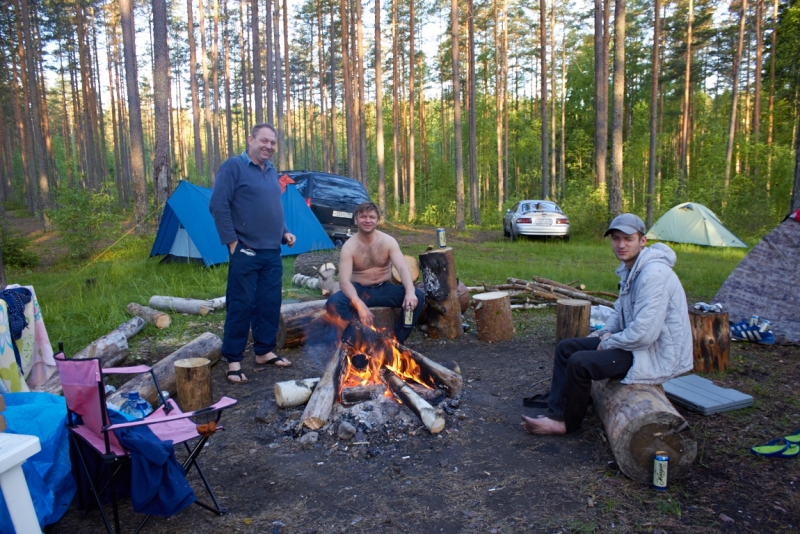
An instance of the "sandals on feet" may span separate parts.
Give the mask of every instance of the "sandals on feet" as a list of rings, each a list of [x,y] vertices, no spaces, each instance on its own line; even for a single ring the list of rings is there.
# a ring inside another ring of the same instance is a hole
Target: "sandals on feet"
[[[256,355],[256,365],[273,365],[277,367],[283,367],[281,368],[291,367],[292,363],[287,359],[281,356],[276,356],[268,360],[262,362],[258,361],[258,358],[266,355]],[[277,364],[282,361],[287,363],[285,364]]]
[[[229,382],[236,385],[243,384],[248,382],[247,378],[243,376],[243,371],[241,369],[233,371],[228,371],[226,377]],[[239,380],[232,380],[231,377],[234,376],[238,376]]]

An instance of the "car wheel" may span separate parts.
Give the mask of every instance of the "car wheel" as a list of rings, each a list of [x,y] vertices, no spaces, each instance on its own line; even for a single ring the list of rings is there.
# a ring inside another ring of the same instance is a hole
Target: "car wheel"
[[[518,239],[518,235],[515,231],[512,224],[512,226],[510,228],[509,236],[511,241],[515,241]]]
[[[505,225],[504,223],[503,230],[503,236],[505,237],[509,237],[510,234]]]
[[[564,242],[569,242],[571,237],[569,234],[568,234],[564,236],[563,239]]]

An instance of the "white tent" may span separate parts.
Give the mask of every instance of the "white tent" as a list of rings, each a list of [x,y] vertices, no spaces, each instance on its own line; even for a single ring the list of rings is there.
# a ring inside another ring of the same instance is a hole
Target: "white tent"
[[[647,238],[665,241],[720,247],[747,247],[747,245],[726,228],[712,211],[703,205],[695,203],[683,203],[672,208],[657,221],[647,234]]]

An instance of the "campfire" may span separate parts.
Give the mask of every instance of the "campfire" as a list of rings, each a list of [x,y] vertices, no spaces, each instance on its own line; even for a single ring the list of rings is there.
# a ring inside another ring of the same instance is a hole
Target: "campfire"
[[[460,375],[399,343],[391,336],[357,323],[350,323],[344,330],[330,362],[308,401],[300,423],[313,431],[320,428],[327,422],[336,401],[343,406],[352,406],[362,402],[380,399],[391,399],[408,407],[431,433],[441,432],[445,425],[445,419],[433,406],[438,405],[446,397],[454,398],[459,394],[463,383]]]

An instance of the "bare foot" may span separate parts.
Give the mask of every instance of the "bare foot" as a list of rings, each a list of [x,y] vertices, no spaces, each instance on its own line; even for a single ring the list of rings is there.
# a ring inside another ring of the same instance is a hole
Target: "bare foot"
[[[256,365],[267,365],[265,364],[274,365],[277,367],[289,367],[293,364],[289,360],[283,357],[277,355],[272,352],[262,355],[256,355],[255,360]]]
[[[549,435],[560,436],[566,434],[566,424],[562,421],[557,421],[546,417],[532,418],[522,415],[523,422],[520,425],[522,429],[528,433],[538,435]]]
[[[240,362],[230,363],[229,365],[228,372],[226,377],[229,382],[236,384],[242,384],[248,381],[247,377],[242,372]]]

